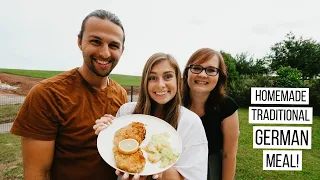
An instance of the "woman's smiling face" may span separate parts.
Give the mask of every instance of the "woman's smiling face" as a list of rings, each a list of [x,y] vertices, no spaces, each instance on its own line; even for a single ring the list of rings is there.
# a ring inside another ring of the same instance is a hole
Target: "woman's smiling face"
[[[188,71],[188,79],[187,81],[190,88],[190,91],[194,93],[210,93],[216,86],[218,82],[219,77],[219,73],[215,76],[211,76],[207,75],[204,69],[203,70],[202,72],[198,74],[192,73],[190,69]],[[199,65],[203,67],[204,68],[212,67],[217,68],[219,68],[219,57],[216,55],[210,59],[204,62],[199,64],[195,63],[197,65]]]
[[[160,105],[163,105],[173,99],[177,92],[177,83],[176,74],[175,70],[169,62],[168,60],[163,60],[153,65],[149,74],[148,75],[148,84],[147,86],[149,95],[151,99]]]

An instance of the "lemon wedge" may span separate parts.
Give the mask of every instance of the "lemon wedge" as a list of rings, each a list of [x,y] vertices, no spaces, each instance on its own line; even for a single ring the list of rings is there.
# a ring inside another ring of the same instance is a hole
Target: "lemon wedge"
[[[134,139],[125,139],[121,141],[120,141],[118,145],[118,148],[121,153],[126,154],[132,154],[136,152],[139,148],[139,143]]]

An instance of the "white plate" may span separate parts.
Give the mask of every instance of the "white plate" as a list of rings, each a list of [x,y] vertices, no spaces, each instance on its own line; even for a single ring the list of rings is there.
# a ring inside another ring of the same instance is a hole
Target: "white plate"
[[[146,132],[146,136],[144,140],[140,146],[141,148],[146,146],[150,140],[153,134],[160,134],[165,132],[169,133],[170,137],[168,141],[169,141],[173,150],[181,155],[182,149],[182,142],[180,137],[176,130],[169,124],[163,120],[156,117],[147,115],[139,114],[134,114],[130,115],[126,115],[115,119],[111,125],[100,132],[98,136],[97,143],[97,147],[100,154],[103,159],[111,166],[119,171],[124,172],[124,171],[116,167],[116,163],[114,157],[112,149],[114,145],[113,144],[114,135],[117,130],[133,122],[140,122],[145,124]],[[173,166],[173,164],[168,166],[164,168],[160,168],[161,161],[154,163],[150,163],[147,158],[147,153],[142,149],[143,154],[146,159],[146,164],[143,171],[138,174],[145,176],[154,174],[162,172]],[[128,174],[134,174],[133,172]]]

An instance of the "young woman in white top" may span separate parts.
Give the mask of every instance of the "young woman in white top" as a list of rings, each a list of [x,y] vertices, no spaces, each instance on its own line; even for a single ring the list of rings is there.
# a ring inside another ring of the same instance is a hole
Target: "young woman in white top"
[[[180,158],[175,165],[162,173],[151,176],[154,179],[175,179],[179,180],[181,179],[202,180],[206,179],[207,175],[208,147],[205,131],[200,118],[193,112],[181,106],[181,98],[180,94],[181,86],[181,73],[177,62],[171,55],[162,53],[156,53],[149,58],[145,65],[142,76],[139,97],[137,102],[127,103],[120,107],[117,113],[117,117],[130,114],[145,114],[155,116],[162,119],[170,124],[176,129],[182,140],[182,152]],[[105,115],[104,117],[96,121],[96,125],[93,127],[97,134],[109,123],[115,118],[110,115]],[[146,177],[140,177],[137,175],[131,179],[145,179]],[[127,179],[128,175],[124,174],[121,179]]]

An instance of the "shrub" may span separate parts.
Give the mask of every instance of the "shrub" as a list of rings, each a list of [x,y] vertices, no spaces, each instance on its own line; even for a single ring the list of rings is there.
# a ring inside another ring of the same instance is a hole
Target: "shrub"
[[[246,75],[241,75],[239,79],[240,80],[234,81],[228,86],[227,90],[227,94],[235,100],[238,105],[242,107],[246,107],[250,106],[251,102],[251,87],[273,87],[273,82],[270,77],[261,75],[256,75],[252,76]]]
[[[320,79],[313,79],[309,82],[308,86],[309,88],[309,104],[312,108],[313,106],[313,115],[318,116],[320,115]]]
[[[287,66],[285,67],[281,67],[276,71],[278,76],[277,76],[275,84],[278,87],[297,88],[304,87],[304,85],[302,79],[302,73],[298,70],[297,69]]]

